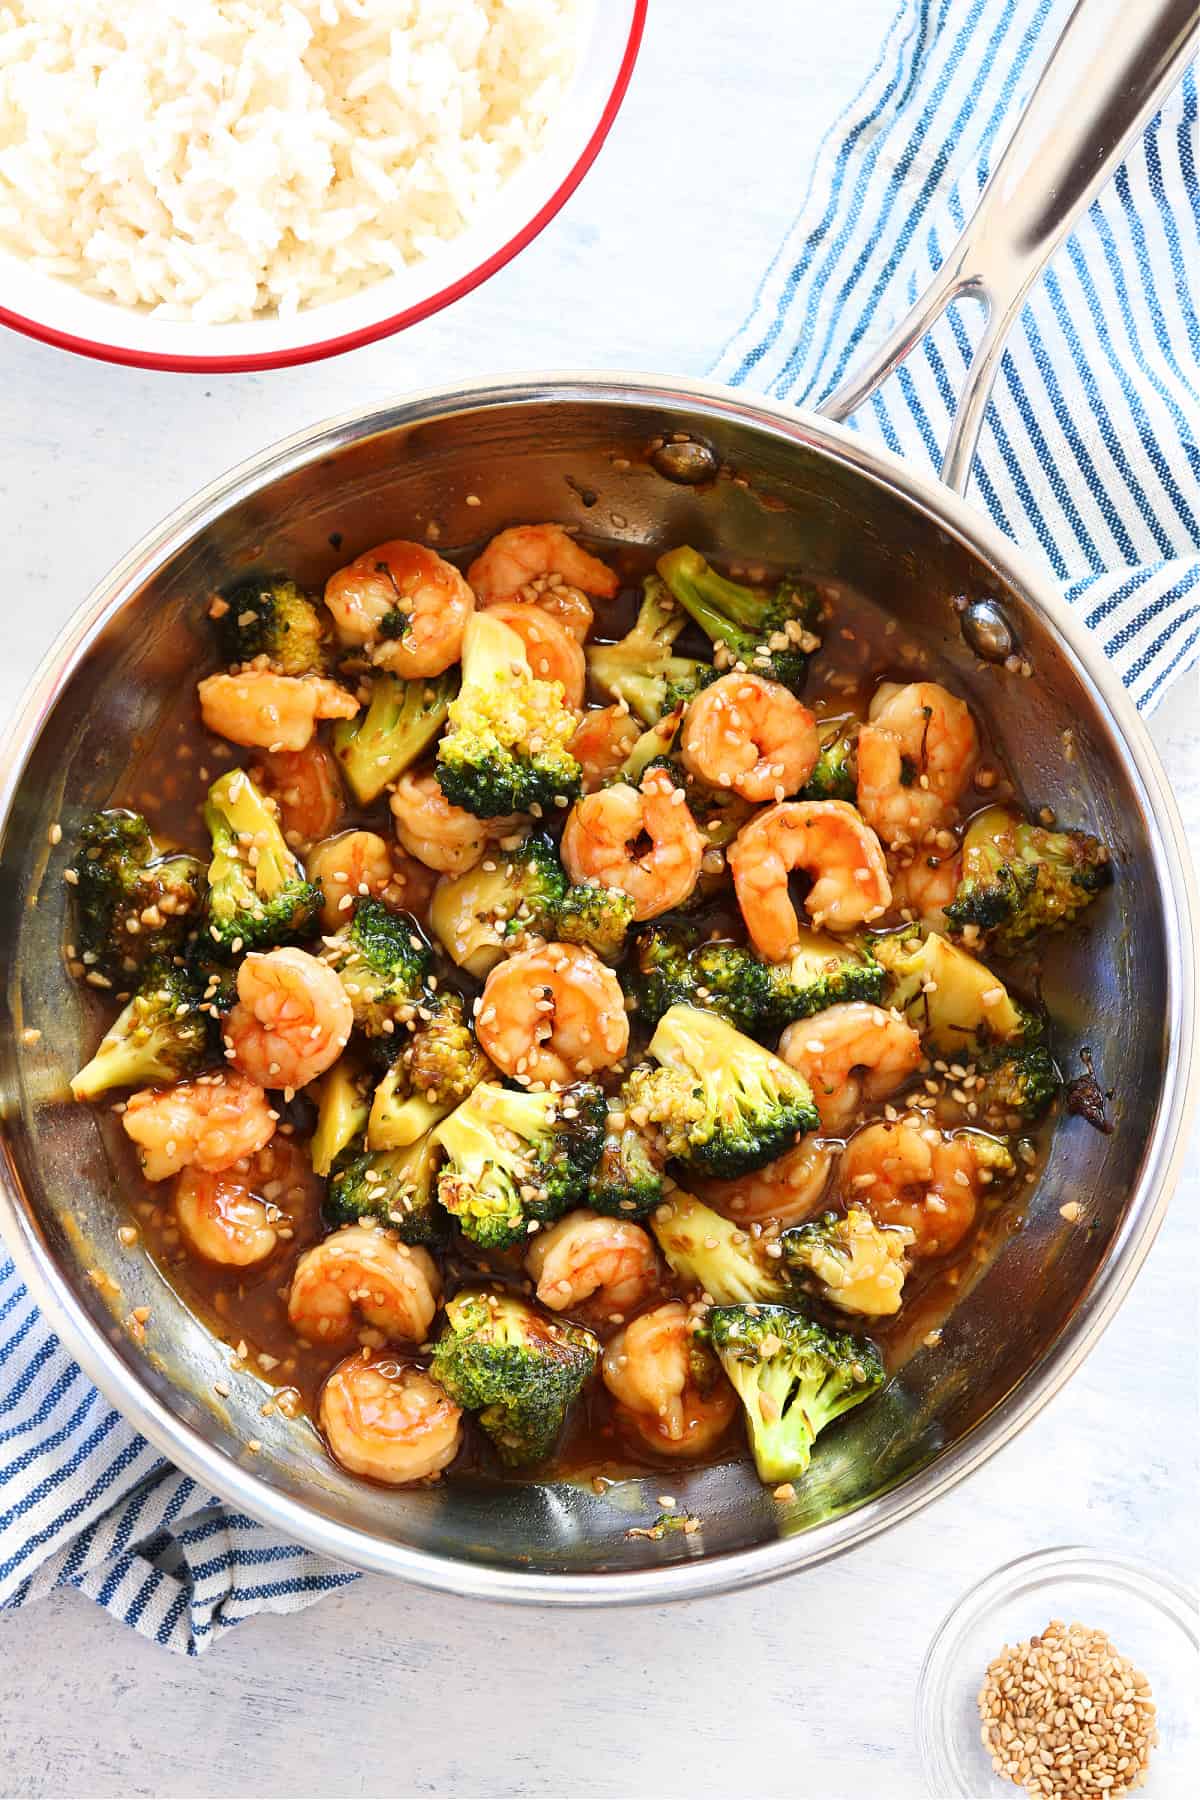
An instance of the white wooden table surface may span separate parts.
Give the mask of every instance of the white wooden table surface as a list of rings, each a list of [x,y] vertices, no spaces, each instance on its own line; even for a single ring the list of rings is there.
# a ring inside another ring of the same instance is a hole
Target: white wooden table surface
[[[9,1795],[204,1796],[787,1794],[810,1800],[912,1800],[924,1792],[912,1734],[914,1676],[931,1631],[964,1588],[1003,1559],[1069,1540],[1134,1548],[1176,1569],[1194,1564],[1196,1399],[1196,1158],[1135,1292],[1086,1367],[1015,1443],[933,1509],[844,1560],[781,1585],[684,1607],[599,1614],[540,1614],[442,1598],[370,1578],[293,1618],[252,1620],[198,1664],[172,1659],[73,1594],[0,1620],[0,1790]],[[292,372],[216,380],[145,375],[75,360],[9,336],[0,342],[0,578],[5,617],[0,719],[63,620],[101,572],[166,511],[238,458],[319,417],[429,383],[524,367],[606,366],[701,372],[738,319],[801,192],[819,136],[871,63],[894,1],[656,0],[629,102],[598,165],[564,214],[516,264],[442,318],[342,360]],[[1200,711],[1194,679],[1160,711],[1153,729],[1200,846]]]

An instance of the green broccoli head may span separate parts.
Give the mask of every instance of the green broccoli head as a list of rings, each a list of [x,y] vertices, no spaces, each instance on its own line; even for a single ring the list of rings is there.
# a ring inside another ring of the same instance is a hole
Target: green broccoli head
[[[447,728],[438,746],[435,774],[447,800],[482,819],[529,812],[550,814],[576,797],[581,789],[581,768],[567,747],[576,727],[576,718],[565,705],[561,683],[538,680],[532,674],[521,638],[499,619],[486,611],[472,614],[464,633],[461,688],[449,707]]]
[[[786,1265],[827,1302],[847,1312],[871,1316],[890,1316],[899,1310],[907,1267],[907,1252],[914,1235],[907,1227],[879,1227],[865,1207],[851,1206],[843,1216],[831,1211],[816,1219],[782,1233],[780,1240]]]
[[[552,1222],[585,1198],[589,1177],[600,1155],[605,1131],[606,1103],[600,1087],[586,1082],[560,1092],[518,1092],[485,1081],[437,1127],[434,1135],[449,1159],[439,1179],[439,1198],[464,1235],[485,1249],[501,1249],[523,1240],[533,1228]]]
[[[206,923],[212,940],[224,951],[257,950],[304,940],[315,933],[323,899],[321,887],[308,881],[302,865],[285,842],[275,813],[243,769],[231,769],[210,787],[205,807],[205,819],[212,841]]]
[[[157,958],[145,966],[136,992],[105,1035],[92,1059],[75,1075],[70,1085],[75,1100],[92,1101],[112,1089],[172,1083],[198,1070],[209,1057],[212,1046],[211,1015],[202,1009],[202,993],[190,971],[167,958]]]
[[[792,1481],[807,1472],[816,1436],[838,1417],[865,1401],[882,1386],[886,1375],[876,1346],[846,1333],[829,1332],[796,1309],[780,1305],[716,1306],[707,1316],[705,1333],[743,1404],[751,1449],[761,1481],[770,1484]]]
[[[986,943],[1000,955],[1012,955],[1041,931],[1060,929],[1075,919],[1113,878],[1109,851],[1098,839],[1082,832],[1054,830],[1030,823],[1010,808],[999,806],[987,808],[970,823],[963,842],[961,879],[954,899],[944,910],[955,935],[967,935],[972,943]]]
[[[298,677],[326,672],[322,611],[290,578],[273,577],[260,582],[244,583],[224,598],[224,608],[215,619],[220,655],[228,665],[244,664],[264,655],[281,674]]]
[[[644,581],[642,602],[632,630],[618,643],[588,646],[587,654],[588,674],[593,687],[607,700],[624,703],[648,727],[683,706],[716,677],[716,671],[707,663],[673,654],[673,645],[687,623],[686,614],[677,606],[661,577],[654,573]]]
[[[719,671],[739,666],[778,682],[798,694],[804,691],[810,658],[820,644],[814,630],[820,619],[820,599],[812,585],[786,575],[772,592],[755,589],[720,576],[697,551],[685,545],[658,558],[657,569],[673,596],[714,644],[714,663]]]
[[[393,1035],[398,1027],[412,1022],[426,986],[431,964],[431,952],[412,915],[394,912],[378,900],[363,898],[357,902],[351,919],[325,940],[324,958],[338,974],[352,1006],[356,1026],[370,1037]]]
[[[376,1221],[393,1231],[402,1243],[436,1248],[443,1244],[447,1235],[447,1218],[437,1201],[437,1174],[442,1155],[430,1132],[411,1145],[398,1149],[360,1154],[341,1159],[329,1182],[323,1207],[324,1220],[331,1229],[365,1220]]]
[[[930,1050],[947,1057],[968,1061],[994,1044],[1024,1041],[1028,1019],[993,972],[966,951],[935,932],[924,933],[918,925],[872,937],[873,953],[886,972],[885,1002],[903,1013]]]
[[[819,751],[818,758],[799,796],[806,801],[840,800],[857,803],[857,739],[860,726],[857,718],[824,720],[819,727]]]
[[[205,893],[206,873],[202,861],[183,853],[163,855],[156,848],[145,819],[136,813],[115,809],[95,813],[84,820],[72,864],[76,918],[76,951],[85,965],[115,979],[175,950],[195,923]]]
[[[569,886],[553,840],[546,834],[534,832],[513,849],[491,848],[481,864],[463,875],[439,880],[431,905],[430,920],[433,931],[452,960],[480,980],[528,934],[554,936],[558,908]]]
[[[370,805],[418,759],[443,727],[457,688],[457,671],[451,671],[435,679],[406,680],[382,672],[371,676],[369,704],[352,719],[338,721],[333,730],[333,751],[354,798],[360,805]]]
[[[1051,1052],[1045,1043],[1038,1040],[1037,1028],[1034,1024],[1033,1035],[1012,1049],[998,1048],[985,1052],[976,1063],[969,1098],[975,1108],[973,1116],[980,1124],[1002,1130],[1015,1129],[1017,1124],[1032,1124],[1043,1118],[1062,1090],[1062,1076]]]
[[[684,921],[653,925],[639,933],[634,946],[634,966],[625,981],[639,1017],[653,1027],[674,1004],[691,1005],[719,1014],[740,1031],[752,1035],[767,1035],[772,1029],[774,969],[745,948],[728,941],[710,939],[701,927]]]
[[[456,991],[440,989],[426,991],[420,999],[412,1027],[411,1040],[402,1053],[411,1093],[446,1113],[459,1103],[492,1071],[478,1044],[466,1014],[465,1002]]]
[[[588,1330],[547,1316],[512,1291],[472,1288],[460,1291],[446,1306],[446,1325],[433,1353],[431,1372],[457,1404],[476,1415],[506,1466],[519,1466],[544,1460],[553,1450],[569,1408],[595,1370],[601,1347]]]
[[[633,920],[635,905],[631,897],[619,890],[588,883],[570,885],[560,900],[554,916],[554,934],[557,941],[586,947],[605,962],[616,963],[623,957],[628,932]]]
[[[769,1256],[766,1241],[757,1238],[683,1189],[674,1188],[662,1206],[655,1208],[650,1227],[678,1282],[688,1291],[697,1291],[718,1304],[755,1303],[783,1300],[791,1293],[792,1281],[781,1260]]]
[[[660,1069],[634,1071],[629,1080],[636,1116],[643,1111],[664,1139],[668,1154],[707,1176],[729,1178],[766,1165],[819,1123],[808,1084],[798,1072],[715,1014],[677,1003],[662,1016],[647,1050]]]
[[[593,1212],[632,1219],[642,1219],[657,1207],[663,1196],[662,1161],[649,1139],[636,1127],[623,1100],[610,1100],[601,1154],[589,1182],[586,1204]]]

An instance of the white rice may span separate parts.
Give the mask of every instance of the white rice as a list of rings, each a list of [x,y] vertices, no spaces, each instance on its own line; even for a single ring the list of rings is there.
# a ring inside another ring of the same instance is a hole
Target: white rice
[[[0,0],[0,248],[91,292],[165,317],[215,323],[324,304],[415,263],[477,221],[505,181],[537,149],[570,78],[575,58],[578,0]]]

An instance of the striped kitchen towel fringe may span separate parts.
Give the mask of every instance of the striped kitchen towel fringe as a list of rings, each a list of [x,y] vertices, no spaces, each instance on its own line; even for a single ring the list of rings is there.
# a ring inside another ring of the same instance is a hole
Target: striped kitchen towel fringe
[[[1200,656],[1200,201],[1197,84],[1193,68],[1037,283],[1009,342],[981,440],[972,493],[1002,529],[1046,564],[1071,604],[1099,638],[1136,705],[1146,713]],[[866,84],[824,139],[803,206],[757,292],[752,310],[714,365],[714,377],[817,408],[870,345],[879,342],[927,284],[954,241],[1073,7],[1074,0],[904,0]],[[982,319],[981,308],[956,305],[852,422],[858,430],[935,472]]]

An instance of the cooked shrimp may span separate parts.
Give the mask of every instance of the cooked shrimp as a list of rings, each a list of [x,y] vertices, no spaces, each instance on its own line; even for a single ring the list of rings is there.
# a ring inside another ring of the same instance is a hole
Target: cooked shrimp
[[[797,1145],[765,1167],[735,1179],[692,1181],[696,1195],[736,1223],[749,1225],[775,1221],[784,1226],[799,1223],[816,1212],[825,1193],[838,1148],[813,1134],[805,1135]]]
[[[325,897],[320,922],[329,932],[346,923],[357,897],[372,897],[402,908],[403,902],[398,886],[394,891],[394,874],[391,849],[386,840],[374,832],[363,830],[350,830],[328,838],[314,846],[307,858],[306,870],[309,880],[320,886]]]
[[[866,820],[890,848],[924,843],[928,835],[954,821],[955,805],[971,779],[980,749],[976,729],[967,705],[936,683],[918,682],[897,688],[886,684],[873,698],[868,722],[861,729],[858,741],[858,804]]]
[[[948,1136],[931,1126],[918,1126],[906,1119],[895,1123],[872,1123],[855,1134],[846,1148],[841,1165],[841,1188],[848,1199],[865,1205],[879,1226],[906,1226],[913,1234],[912,1254],[918,1258],[944,1255],[956,1247],[974,1221],[983,1174],[975,1140],[969,1135]]]
[[[690,896],[699,878],[706,841],[688,809],[683,790],[676,787],[666,770],[651,768],[642,779],[640,791],[623,782],[581,797],[568,815],[561,842],[562,858],[574,882],[593,882],[625,893],[634,901],[634,919],[647,920],[682,904]]]
[[[467,578],[483,606],[497,600],[510,597],[540,578],[555,577],[593,597],[611,599],[618,593],[619,579],[604,563],[580,547],[562,527],[554,524],[512,526],[494,537],[467,570]]]
[[[223,1034],[227,1057],[261,1086],[291,1092],[307,1085],[335,1062],[349,1039],[353,1024],[352,1005],[335,971],[302,949],[288,947],[246,955],[237,972],[238,1001],[224,1021]]]
[[[271,1256],[281,1241],[292,1241],[297,1225],[315,1217],[318,1185],[306,1155],[289,1139],[277,1135],[262,1151],[219,1173],[188,1166],[179,1173],[174,1188],[174,1214],[182,1236],[189,1249],[212,1264],[251,1268]]]
[[[635,745],[641,733],[641,725],[625,705],[613,705],[586,712],[569,744],[570,751],[580,765],[585,793],[594,793],[617,773]]]
[[[786,687],[756,675],[731,673],[721,677],[694,697],[687,710],[682,737],[683,761],[691,773],[711,786],[730,789],[751,802],[781,801],[799,790],[811,774],[820,750],[815,716]]]
[[[697,1456],[708,1451],[727,1429],[737,1409],[737,1396],[711,1352],[689,1330],[688,1310],[680,1300],[672,1300],[638,1316],[609,1342],[602,1361],[602,1379],[617,1404],[618,1424],[662,1454]]]
[[[446,874],[462,874],[480,862],[489,840],[504,837],[517,828],[516,817],[482,820],[447,801],[432,771],[408,772],[399,779],[390,802],[396,834],[404,848],[429,868]]]
[[[917,919],[929,930],[945,934],[947,925],[943,908],[953,900],[961,878],[962,860],[958,853],[939,857],[921,853],[891,870],[892,902],[906,919]]]
[[[170,1087],[140,1090],[129,1097],[120,1119],[127,1134],[137,1146],[144,1175],[151,1181],[165,1180],[189,1164],[207,1172],[220,1172],[262,1149],[273,1137],[278,1120],[261,1085],[230,1068],[179,1082]]]
[[[340,1228],[298,1259],[287,1304],[292,1327],[309,1343],[337,1345],[355,1336],[357,1318],[371,1331],[395,1341],[420,1343],[425,1340],[440,1298],[440,1277],[434,1260],[424,1248],[404,1246],[384,1232],[360,1224]]]
[[[594,612],[590,602],[582,590],[565,582],[560,574],[534,577],[512,594],[480,603],[489,610],[496,605],[535,605],[557,622],[580,645],[586,643],[594,621]]]
[[[391,540],[364,552],[327,581],[324,597],[342,643],[371,646],[371,661],[406,679],[435,677],[459,660],[466,623],[474,609],[474,594],[458,570],[426,546],[403,540]],[[380,637],[380,628],[390,616],[403,615],[401,633]]]
[[[344,809],[344,797],[337,762],[327,747],[313,740],[301,751],[281,751],[265,755],[252,773],[257,786],[276,802],[284,838],[295,849],[329,836],[336,830]]]
[[[581,643],[562,623],[538,605],[508,601],[491,603],[486,610],[511,628],[523,642],[533,676],[542,681],[559,681],[562,685],[565,704],[574,712],[582,712],[586,678],[586,661]]]
[[[553,943],[526,948],[497,965],[487,977],[475,1023],[476,1036],[484,1052],[506,1076],[530,1087],[559,1087],[617,1064],[629,1045],[629,1024],[620,987],[615,974],[588,949]]]
[[[743,918],[756,948],[768,959],[784,960],[798,942],[799,923],[787,884],[790,872],[799,868],[814,878],[804,904],[816,926],[845,931],[882,915],[892,898],[880,841],[851,805],[838,801],[776,803],[755,816],[741,830],[727,853]]]
[[[272,751],[302,751],[308,745],[320,720],[353,718],[359,710],[359,701],[335,682],[319,676],[289,677],[264,668],[248,668],[236,674],[216,673],[199,682],[197,690],[203,723],[210,732],[240,745]]]
[[[333,1369],[322,1387],[318,1415],[319,1424],[333,1458],[350,1472],[394,1487],[437,1477],[454,1458],[462,1441],[461,1410],[425,1370],[398,1360],[392,1352],[351,1354]]]
[[[654,1245],[648,1234],[635,1223],[580,1210],[569,1214],[532,1240],[526,1255],[525,1268],[537,1285],[537,1298],[553,1311],[589,1311],[618,1324],[658,1287],[661,1273]]]
[[[824,1131],[835,1134],[848,1126],[863,1103],[881,1099],[894,1092],[919,1066],[923,1054],[919,1035],[899,1013],[867,1002],[839,1003],[786,1027],[779,1045],[779,1054],[808,1080]]]

